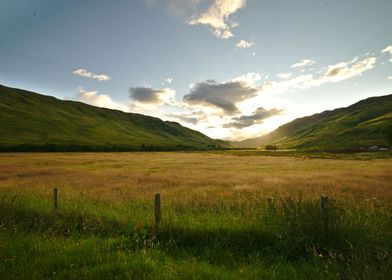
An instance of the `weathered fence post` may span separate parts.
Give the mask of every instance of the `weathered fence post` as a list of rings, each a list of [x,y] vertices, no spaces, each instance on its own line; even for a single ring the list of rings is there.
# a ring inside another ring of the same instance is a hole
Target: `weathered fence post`
[[[53,189],[54,206],[54,211],[57,212],[58,206],[58,189],[56,188]]]
[[[321,210],[321,214],[322,216],[324,229],[325,233],[328,233],[328,209],[329,205],[328,200],[328,196],[321,196],[320,202]]]
[[[161,222],[161,217],[160,200],[160,193],[156,193],[158,194],[155,194],[155,222],[156,226],[159,226]]]

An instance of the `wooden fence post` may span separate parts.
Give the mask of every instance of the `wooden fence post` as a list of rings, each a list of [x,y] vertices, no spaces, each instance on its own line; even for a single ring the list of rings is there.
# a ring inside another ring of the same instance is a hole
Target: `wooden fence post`
[[[322,219],[323,219],[323,224],[325,233],[328,233],[328,209],[329,205],[328,200],[328,196],[321,196],[320,203]]]
[[[160,193],[156,193],[158,194],[155,194],[155,222],[156,226],[159,226],[161,222],[161,217],[160,200]]]
[[[53,189],[54,206],[54,211],[57,212],[58,206],[58,189],[56,188]]]

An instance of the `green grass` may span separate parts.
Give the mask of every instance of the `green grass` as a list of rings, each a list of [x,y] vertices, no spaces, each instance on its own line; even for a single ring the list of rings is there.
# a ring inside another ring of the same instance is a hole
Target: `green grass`
[[[392,130],[392,95],[368,98],[350,106],[345,108],[341,108],[297,119],[293,121],[283,125],[274,131],[268,134],[258,138],[250,139],[235,143],[240,147],[256,147],[274,143],[281,148],[292,148],[308,150],[343,149],[358,148],[362,146],[383,145],[391,145],[391,143],[387,143],[386,134],[388,130]]]
[[[162,150],[185,149],[205,149],[218,148],[222,146],[228,146],[224,142],[212,139],[199,132],[190,129],[173,122],[165,122],[157,118],[91,106],[80,102],[59,100],[55,98],[17,89],[0,86],[0,148],[6,149],[15,146],[24,151],[45,150],[52,151],[57,149],[64,151],[70,150],[80,151],[84,149],[109,151],[121,149],[125,150],[154,149]]]
[[[389,279],[392,271],[392,224],[391,159],[365,158],[358,160],[316,158],[309,156],[267,156],[259,151],[221,151],[217,152],[113,153],[20,153],[0,154],[0,279],[254,279]],[[157,229],[154,224],[154,195],[157,191],[162,195],[162,225]],[[321,216],[319,199],[321,194],[329,196],[330,208],[328,230]],[[53,187],[59,188],[59,207],[56,214],[53,210]]]
[[[330,203],[329,226],[327,231],[320,214],[319,201],[299,196],[267,198],[260,200],[216,200],[212,203],[195,202],[184,204],[163,199],[163,210],[162,225],[157,229],[153,222],[153,199],[144,201],[137,200],[124,203],[107,202],[76,197],[60,200],[58,213],[53,213],[51,197],[14,195],[12,190],[4,189],[0,198],[0,260],[0,275],[7,275],[7,279],[91,279],[203,279],[207,278],[224,279],[387,279],[392,271],[392,240],[391,205],[375,200],[364,201],[359,204],[354,201],[332,199]]]

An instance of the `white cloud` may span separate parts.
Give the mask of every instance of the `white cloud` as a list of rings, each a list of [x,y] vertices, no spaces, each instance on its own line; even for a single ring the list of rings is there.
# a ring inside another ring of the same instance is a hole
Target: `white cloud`
[[[246,6],[246,0],[164,0],[143,0],[149,7],[158,7],[159,2],[164,3],[169,14],[170,14],[182,20],[190,25],[204,25],[209,27],[218,38],[226,39],[234,36],[231,29],[239,25],[238,23],[231,21],[230,16]]]
[[[99,81],[107,81],[111,79],[112,78],[107,75],[103,74],[95,74],[91,72],[84,69],[78,69],[72,72],[72,73],[82,77],[84,77],[98,80]]]
[[[250,73],[245,74],[241,76],[237,77],[233,79],[232,78],[232,82],[236,82],[241,81],[239,82],[244,82],[250,85],[254,85],[258,82],[262,80],[263,76],[259,73],[254,72],[250,72]]]
[[[74,97],[75,100],[95,106],[124,111],[128,111],[128,107],[124,105],[113,101],[109,95],[101,94],[98,93],[98,91],[85,91],[83,87],[79,87],[79,91],[75,98]]]
[[[285,91],[291,89],[301,89],[308,88],[307,83],[308,83],[314,80],[314,75],[312,74],[308,74],[304,75],[300,75],[288,80],[280,82],[275,83],[275,87],[279,88],[283,91]]]
[[[380,52],[382,53],[388,53],[392,54],[392,45],[387,46],[385,49],[384,49]]]
[[[277,77],[281,79],[289,79],[291,78],[293,74],[291,73],[281,73],[277,74]]]
[[[334,83],[354,77],[362,75],[362,73],[366,71],[374,68],[375,63],[377,59],[374,57],[369,57],[364,59],[357,61],[353,63],[353,61],[347,62],[343,62],[333,65],[328,66],[326,72],[320,77],[311,82],[315,85],[318,85],[329,82],[333,82]]]
[[[173,81],[175,79],[171,78],[165,78],[161,79],[161,85],[164,85],[162,86],[166,85],[170,85]]]
[[[314,60],[308,59],[304,59],[299,62],[292,65],[291,68],[298,68],[312,65],[316,62]]]
[[[240,9],[245,7],[246,3],[246,0],[214,0],[209,7],[206,12],[200,14],[194,17],[187,22],[191,25],[205,25],[210,27],[215,35],[219,38],[224,39],[228,38],[233,37],[232,28],[238,26],[238,24],[229,20],[229,17]]]
[[[392,80],[392,76],[389,76],[388,79],[391,80]]]
[[[384,49],[380,52],[382,53],[390,53],[388,54],[392,55],[392,45],[387,46],[385,49]],[[392,56],[389,61],[392,62]]]
[[[361,60],[355,59],[350,60],[347,62],[342,62],[332,65],[327,66],[325,69],[314,74],[304,74],[297,76],[278,82],[272,82],[270,90],[279,93],[283,93],[289,91],[289,90],[306,89],[313,87],[317,87],[323,84],[328,83],[334,83],[342,81],[353,77],[363,75],[361,74],[375,67],[376,57],[368,57]],[[284,74],[278,74],[278,78],[288,77]]]
[[[303,89],[308,89],[308,88],[321,86],[322,84],[329,83],[334,83],[349,79],[353,77],[363,75],[361,74],[375,67],[376,57],[368,57],[361,60],[356,59],[350,60],[347,62],[342,62],[332,65],[327,66],[323,71],[320,71],[314,74],[304,74],[297,76],[278,82],[272,82],[272,86],[268,89],[278,93],[283,93],[290,90]],[[278,77],[282,78],[282,75],[278,75]]]
[[[258,89],[257,94],[246,99],[239,101],[236,105],[243,114],[247,114],[259,106],[269,109],[283,107],[279,104],[268,104],[269,100],[273,100],[278,96],[294,91],[307,89],[320,86],[327,83],[336,83],[353,77],[362,75],[365,72],[375,67],[376,57],[366,57],[361,59],[354,59],[328,66],[320,71],[314,70],[314,74],[303,74],[296,76],[291,75],[290,78],[277,81],[266,81],[261,84],[260,83],[252,86]]]
[[[254,42],[249,42],[245,40],[241,40],[236,44],[237,48],[245,49],[243,48],[249,48],[256,45],[255,44]]]

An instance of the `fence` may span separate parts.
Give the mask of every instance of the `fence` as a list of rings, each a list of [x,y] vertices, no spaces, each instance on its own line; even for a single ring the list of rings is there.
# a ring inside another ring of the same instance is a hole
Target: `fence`
[[[320,199],[320,203],[321,217],[325,233],[326,232],[328,232],[329,218],[329,201],[328,196],[321,196]],[[158,227],[161,223],[161,197],[160,193],[156,193],[154,197],[154,206],[155,226]],[[54,212],[57,213],[58,211],[58,193],[59,193],[57,188],[53,188],[53,200]]]

